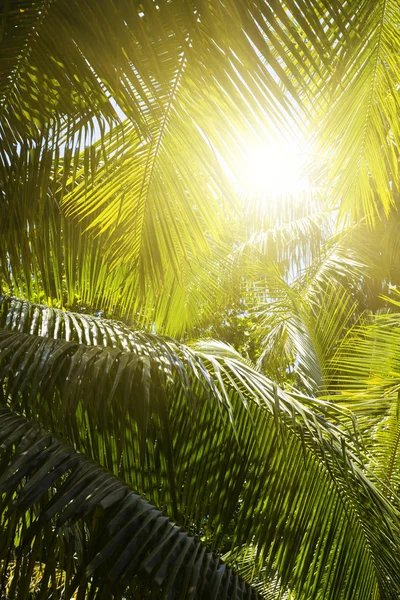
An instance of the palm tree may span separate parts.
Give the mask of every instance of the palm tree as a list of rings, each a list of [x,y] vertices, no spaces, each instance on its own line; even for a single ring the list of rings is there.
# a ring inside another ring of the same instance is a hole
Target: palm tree
[[[351,403],[356,385],[347,390],[346,357],[359,338],[372,339],[355,300],[364,293],[367,309],[371,294],[365,293],[365,269],[375,267],[351,231],[364,232],[378,245],[378,228],[394,222],[398,196],[398,117],[399,17],[396,0],[270,2],[249,0],[232,3],[174,0],[152,1],[9,0],[3,3],[0,99],[0,276],[4,294],[0,303],[0,505],[2,594],[10,598],[120,598],[124,597],[215,598],[350,598],[373,599],[399,598],[400,524],[397,509],[397,420],[388,435],[375,433],[395,409],[374,403],[374,427],[367,424],[369,402]],[[318,194],[300,208],[288,201],[287,213],[247,209],[244,219],[242,168],[248,147],[294,131],[312,138],[318,154],[313,173]],[[263,341],[258,367],[221,342],[195,342],[193,332],[204,329],[218,306],[225,306],[238,282],[248,291],[262,287],[258,339]],[[357,381],[367,349],[350,372]],[[394,459],[389,475],[382,472],[387,451]]]

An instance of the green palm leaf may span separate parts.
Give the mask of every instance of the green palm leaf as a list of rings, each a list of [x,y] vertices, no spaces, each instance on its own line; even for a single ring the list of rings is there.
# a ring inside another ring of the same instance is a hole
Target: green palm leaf
[[[388,493],[396,497],[400,488],[400,465],[399,378],[399,313],[388,313],[374,316],[352,331],[338,348],[329,365],[332,375],[332,399],[336,404],[349,408],[357,417],[364,440],[370,454],[371,467],[390,489]],[[395,299],[388,300],[392,308],[399,304]]]
[[[0,376],[4,385],[4,403],[71,441],[77,448],[117,474],[194,533],[207,538],[216,550],[227,552],[251,543],[257,546],[264,577],[278,576],[282,590],[291,589],[300,598],[337,598],[366,593],[368,597],[378,584],[383,598],[394,598],[398,588],[397,515],[364,474],[362,463],[352,447],[351,436],[325,419],[331,408],[309,398],[288,396],[262,375],[254,371],[229,351],[202,346],[197,352],[166,338],[138,333],[97,319],[65,313],[75,332],[93,341],[119,346],[128,343],[126,351],[1,330]],[[56,310],[34,308],[31,323],[27,310],[23,327],[30,328],[42,312],[40,333],[55,336]],[[18,328],[21,324],[19,306],[15,319],[9,318],[8,326]]]
[[[246,139],[265,138],[270,122],[284,126],[283,114],[309,110],[301,96],[314,71],[320,83],[329,71],[329,54],[333,42],[346,28],[347,15],[340,3],[289,2],[271,9],[267,3],[246,3],[238,7],[178,2],[134,6],[127,0],[117,6],[111,1],[95,5],[56,1],[32,3],[27,11],[22,3],[11,3],[12,9],[4,12],[4,43],[17,48],[4,62],[3,116],[1,122],[5,144],[0,169],[0,181],[3,190],[1,268],[6,282],[29,294],[43,289],[46,297],[71,304],[75,292],[93,306],[102,298],[104,306],[121,309],[121,299],[148,296],[159,298],[180,283],[181,271],[198,256],[210,256],[211,240],[220,241],[227,215],[238,205],[217,160],[243,156]],[[177,283],[160,284],[171,272]],[[79,225],[64,214],[65,210],[82,220]],[[87,229],[98,234],[95,242]],[[32,291],[32,275],[38,289]],[[340,45],[334,53],[344,54]],[[123,313],[131,302],[124,302]]]
[[[3,542],[0,557],[2,581],[10,571],[12,576],[6,588],[8,598],[28,596],[32,586],[32,574],[36,566],[41,564],[40,594],[46,596],[50,593],[59,597],[63,588],[65,597],[71,597],[78,590],[78,597],[121,597],[127,587],[132,597],[159,592],[159,597],[210,598],[225,596],[232,598],[257,598],[257,594],[242,582],[222,563],[191,537],[170,521],[163,514],[117,479],[93,462],[58,440],[50,433],[3,408],[0,412],[0,488],[2,496],[0,507],[2,538],[4,542],[18,540],[10,552]]]
[[[396,1],[383,0],[376,2],[353,3],[351,9],[354,26],[348,29],[348,46],[345,51],[347,57],[343,62],[338,61],[332,81],[333,91],[325,116],[321,124],[322,144],[329,149],[326,158],[327,179],[333,184],[333,194],[342,201],[343,215],[355,217],[365,216],[370,225],[393,209],[398,188],[398,149],[400,134],[397,116],[400,107],[397,85],[397,73],[399,68],[398,49],[400,43],[398,6]]]

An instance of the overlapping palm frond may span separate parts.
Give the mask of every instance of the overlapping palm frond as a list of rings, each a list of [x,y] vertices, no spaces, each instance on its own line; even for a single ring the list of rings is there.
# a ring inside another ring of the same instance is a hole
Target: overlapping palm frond
[[[262,302],[255,307],[257,322],[253,335],[257,337],[262,349],[258,366],[263,366],[269,375],[273,373],[279,374],[282,381],[295,376],[298,381],[294,384],[305,388],[311,394],[321,393],[329,385],[328,362],[333,355],[340,341],[354,325],[359,317],[357,304],[351,292],[365,274],[367,267],[352,249],[345,235],[327,241],[322,248],[319,259],[315,260],[310,267],[290,282],[276,267],[270,265],[259,285]]]
[[[124,586],[149,557],[140,537],[151,530],[154,552],[160,552],[165,533],[170,550],[156,574],[151,564],[146,591],[157,596],[152,580],[184,598],[200,568],[205,574],[203,593],[228,596],[253,593],[247,587],[234,584],[229,571],[189,536],[204,540],[262,593],[301,600],[394,599],[400,598],[399,554],[399,432],[397,366],[397,317],[380,317],[372,328],[353,331],[368,269],[354,246],[336,239],[325,245],[320,259],[289,285],[288,278],[316,253],[330,229],[322,207],[321,219],[300,206],[293,226],[286,221],[251,242],[272,251],[279,265],[263,273],[264,367],[272,379],[255,370],[229,347],[214,342],[190,347],[165,337],[135,331],[124,324],[6,297],[0,300],[0,404],[0,438],[7,447],[0,458],[2,490],[0,528],[7,529],[0,557],[9,596],[26,594],[32,574],[42,570],[40,596],[62,594],[61,578],[82,597],[106,597],[121,573]],[[249,145],[301,130],[317,137],[322,157],[321,180],[328,197],[327,208],[341,206],[343,221],[364,216],[370,225],[397,204],[399,127],[398,123],[399,17],[396,0],[306,0],[222,2],[215,0],[103,0],[5,0],[0,20],[0,282],[12,293],[54,305],[89,306],[127,316],[131,322],[184,336],[214,304],[226,275],[234,264],[232,251],[243,242],[243,209],[230,173],[241,165]],[[149,513],[138,515],[142,502],[123,507],[116,519],[136,519],[121,530],[113,517],[119,503],[102,509],[100,494],[128,490],[88,458],[120,477],[190,533],[180,532],[148,504]],[[369,471],[344,414],[349,406],[360,416],[361,430],[377,443],[373,460],[367,443]],[[275,382],[300,384],[311,397],[279,389]],[[327,402],[315,397],[327,388],[338,393]],[[111,540],[98,524],[107,517]]]
[[[156,4],[150,1],[136,9],[127,1],[118,7],[109,2],[94,7],[85,2],[75,5],[59,0],[52,2],[10,2],[3,15],[3,47],[12,50],[4,61],[2,178],[2,271],[8,282],[24,282],[30,294],[31,276],[45,289],[45,297],[70,300],[75,289],[95,304],[100,290],[109,290],[107,304],[115,307],[124,295],[136,296],[146,279],[156,286],[170,261],[175,275],[200,251],[209,249],[206,232],[218,236],[216,213],[231,199],[230,186],[218,164],[218,156],[239,158],[245,151],[246,136],[258,134],[263,117],[277,119],[282,109],[309,111],[308,92],[322,108],[329,89],[336,99],[340,70],[346,73],[338,100],[330,101],[339,116],[326,122],[336,128],[349,96],[364,85],[366,105],[371,83],[371,112],[365,116],[368,131],[370,115],[386,110],[391,135],[396,136],[392,116],[396,101],[390,84],[393,66],[388,57],[395,41],[396,17],[390,2],[370,4],[305,2],[278,3],[272,8],[263,2],[230,7],[174,2]],[[388,153],[379,152],[368,168],[380,173],[379,190],[395,180],[391,144]],[[136,262],[141,259],[139,286],[128,277],[129,267],[110,274],[110,265]],[[66,190],[71,214],[76,212],[84,219],[80,225],[65,218],[61,200]],[[376,127],[366,139],[368,148],[381,147],[374,136],[384,129]],[[104,233],[95,242],[83,232],[89,226]],[[352,138],[351,149],[358,152],[353,129],[348,127],[341,140]],[[107,130],[126,116],[126,122],[106,141]],[[61,233],[61,239],[54,257],[49,248]],[[97,297],[86,281],[98,281]],[[343,182],[349,168],[332,176]],[[92,243],[94,260],[84,260]],[[360,50],[364,39],[373,41]],[[351,171],[355,183],[360,173]],[[330,67],[333,52],[337,63]],[[360,56],[366,58],[359,71]],[[145,244],[151,233],[153,244]],[[329,132],[326,138],[339,140]],[[58,31],[56,46],[53,31]]]
[[[243,219],[243,227],[237,229],[237,236],[230,253],[225,259],[220,261],[219,279],[221,291],[219,305],[217,295],[215,304],[222,312],[227,309],[227,315],[235,311],[234,305],[239,314],[252,315],[252,308],[264,303],[268,296],[273,297],[277,292],[278,281],[291,281],[305,270],[313,265],[313,261],[319,261],[335,231],[335,219],[321,194],[314,193],[310,188],[300,201],[293,195],[274,197],[267,194],[255,201],[249,198],[247,213]]]
[[[232,352],[203,347],[194,351],[167,338],[130,331],[124,326],[86,316],[64,315],[74,332],[90,345],[56,339],[63,332],[57,322],[57,311],[35,307],[30,311],[14,303],[6,327],[30,331],[34,322],[33,334],[7,330],[1,330],[0,375],[3,385],[3,402],[30,420],[37,419],[57,436],[66,437],[75,447],[113,471],[186,528],[205,539],[221,553],[249,543],[256,543],[266,578],[277,575],[283,590],[290,588],[301,598],[336,598],[339,588],[344,599],[379,586],[383,598],[394,598],[400,588],[397,571],[397,516],[365,475],[349,434],[326,419],[324,404],[305,397],[300,400],[279,390],[273,383],[240,361]],[[382,514],[389,525],[382,528]]]
[[[220,225],[228,213],[239,206],[219,161],[219,157],[240,159],[247,147],[246,139],[263,139],[269,128],[284,127],[283,113],[309,112],[308,102],[301,100],[311,80],[319,90],[330,69],[329,55],[334,40],[341,40],[334,52],[345,57],[344,35],[350,15],[342,3],[300,2],[276,3],[273,8],[264,2],[226,6],[216,3],[146,2],[138,6],[127,0],[123,4],[55,1],[30,3],[29,11],[23,2],[12,2],[4,15],[4,48],[17,47],[3,63],[6,84],[2,93],[2,139],[1,270],[5,282],[29,296],[42,288],[45,297],[72,304],[74,293],[94,306],[102,297],[104,307],[121,308],[122,298],[162,297],[181,284],[180,276],[188,263],[211,256],[213,243],[225,241]],[[126,301],[121,310],[125,312],[132,303]]]
[[[37,565],[41,566],[39,593],[46,596],[51,592],[53,597],[87,597],[93,598],[126,596],[136,598],[159,593],[157,597],[216,598],[224,595],[231,598],[257,598],[257,594],[214,556],[160,512],[120,481],[37,425],[33,425],[3,407],[0,412],[0,487],[2,498],[0,505],[2,539],[0,559],[2,586],[8,598],[29,596],[32,574]],[[6,545],[13,539],[19,541],[9,550]]]
[[[147,194],[141,186],[140,168],[145,179],[149,148],[137,139],[138,156],[132,155],[125,145],[117,153],[119,132],[117,127],[103,142],[98,142],[93,148],[93,172],[97,163],[95,182],[92,191],[95,203],[97,187],[105,195],[112,186],[120,214],[110,230],[93,237],[86,229],[97,225],[98,210],[79,223],[74,222],[60,210],[61,197],[68,188],[63,173],[52,184],[51,196],[43,199],[43,207],[31,202],[32,186],[37,179],[36,164],[34,160],[28,164],[25,174],[19,173],[13,190],[9,184],[1,235],[2,271],[9,287],[36,299],[43,297],[72,305],[78,292],[79,302],[135,316],[153,311],[146,323],[163,322],[167,316],[162,311],[162,300],[172,295],[171,288],[182,288],[183,294],[180,310],[173,314],[183,314],[185,303],[190,294],[190,276],[193,271],[193,285],[204,272],[200,287],[205,286],[209,295],[213,293],[210,274],[216,267],[211,268],[212,263],[221,260],[221,244],[231,240],[222,226],[225,215],[216,196],[210,192],[209,181],[202,176],[200,162],[196,167],[196,177],[188,178],[184,165],[178,169],[179,149],[172,144],[174,160],[166,167],[172,189],[167,186],[166,171],[153,176],[157,203],[147,204],[146,218],[144,212]],[[121,249],[118,227],[125,231],[130,247],[123,264],[116,269],[112,268],[115,248]],[[23,224],[10,207],[21,202],[28,203],[30,212]],[[112,139],[115,153],[105,163],[102,159],[101,145]],[[85,160],[83,156],[77,163],[77,176],[83,191],[88,184],[82,178]],[[191,194],[186,203],[173,201],[176,185],[182,185],[182,195]],[[171,323],[170,332],[178,333],[180,327],[190,329],[191,324],[189,319]],[[118,176],[119,162],[128,168],[128,180],[121,185]],[[128,212],[121,208],[122,197],[126,195],[128,183],[134,189],[127,202]],[[207,208],[191,205],[196,194],[209,204]],[[132,126],[124,125],[120,136],[135,135]],[[202,158],[212,167],[212,153]],[[115,208],[108,203],[107,210]],[[225,180],[221,176],[220,187]],[[127,233],[127,222],[131,230]]]

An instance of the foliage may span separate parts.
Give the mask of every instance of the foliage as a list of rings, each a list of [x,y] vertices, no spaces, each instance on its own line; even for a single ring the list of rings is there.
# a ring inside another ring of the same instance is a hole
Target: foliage
[[[93,597],[99,589],[101,595],[122,593],[129,584],[134,595],[137,589],[144,591],[142,572],[146,574],[155,588],[160,587],[166,595],[171,589],[188,597],[217,597],[218,593],[241,599],[246,592],[248,598],[257,598],[256,594],[241,584],[231,571],[153,507],[95,464],[35,425],[31,425],[6,409],[1,410],[2,477],[0,487],[8,513],[2,524],[3,546],[14,539],[19,540],[11,556],[15,561],[10,587],[6,586],[6,593],[10,596],[26,597],[31,583],[32,572],[43,556],[53,556],[43,566],[39,595],[52,582],[51,586],[69,598],[79,589],[78,595],[88,593]],[[1,567],[5,576],[10,566],[10,553]],[[56,565],[63,570],[57,574]]]
[[[399,127],[400,17],[397,0],[243,0],[225,3],[218,0],[4,0],[0,17],[0,348],[0,573],[7,598],[221,598],[281,598],[287,600],[383,600],[400,598],[400,551],[399,298]],[[245,167],[251,149],[304,138],[314,150],[306,167],[309,188],[291,193],[254,192]]]

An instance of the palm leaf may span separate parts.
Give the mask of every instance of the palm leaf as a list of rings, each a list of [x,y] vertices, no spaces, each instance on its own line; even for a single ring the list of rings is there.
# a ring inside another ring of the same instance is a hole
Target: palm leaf
[[[97,341],[117,346],[127,341],[130,351],[92,346],[6,330],[1,331],[0,375],[4,386],[4,402],[30,419],[37,419],[59,436],[64,436],[80,450],[117,474],[192,532],[205,537],[217,550],[227,552],[251,542],[257,546],[265,577],[278,577],[283,591],[289,587],[301,598],[337,598],[339,588],[344,599],[362,593],[371,594],[378,584],[383,598],[395,598],[400,585],[398,578],[397,515],[365,474],[352,442],[352,436],[328,421],[329,407],[310,398],[287,395],[262,375],[254,371],[230,352],[203,347],[196,352],[167,338],[136,333],[114,323],[113,332],[119,342],[113,342],[107,323],[96,319],[97,336]],[[53,335],[56,328],[42,320],[41,333]],[[95,318],[81,316],[78,324],[86,321],[89,333]],[[70,314],[65,313],[77,334],[78,328]],[[342,419],[339,413],[335,416],[339,425]]]
[[[323,245],[333,234],[335,230],[332,212],[328,205],[327,199],[311,189],[303,192],[275,197],[266,193],[259,198],[249,198],[245,205],[246,213],[243,230],[239,230],[236,235],[237,239],[244,237],[243,241],[232,253],[234,259],[238,269],[245,272],[248,278],[257,278],[257,265],[260,264],[258,271],[262,272],[263,264],[275,262],[290,276],[294,272],[299,272],[309,265],[318,257]],[[266,261],[261,261],[264,256]]]
[[[399,314],[386,313],[374,316],[348,334],[328,365],[332,374],[332,400],[337,404],[351,409],[357,417],[364,437],[364,441],[370,453],[371,467],[391,490],[387,493],[395,496],[400,488],[400,466],[399,385]],[[396,300],[392,299],[389,306],[396,307]]]
[[[284,126],[283,114],[293,113],[294,104],[306,113],[309,105],[301,97],[314,69],[319,82],[329,70],[329,52],[333,41],[345,30],[347,16],[340,3],[288,2],[272,11],[267,3],[246,3],[239,7],[175,2],[156,4],[148,2],[133,10],[130,2],[91,4],[59,0],[33,4],[27,12],[22,3],[11,3],[12,10],[4,11],[6,49],[15,42],[17,50],[9,55],[3,66],[7,83],[3,95],[2,138],[4,142],[0,172],[2,193],[1,270],[8,286],[32,297],[44,290],[45,297],[72,305],[75,292],[88,303],[125,311],[132,298],[165,297],[170,289],[182,285],[181,271],[197,257],[211,256],[212,240],[219,240],[226,226],[225,217],[237,205],[222,169],[218,167],[218,156],[243,155],[245,137],[264,137],[269,125],[258,127],[261,117]],[[79,225],[64,214],[66,209],[82,221]],[[89,228],[98,234],[96,241],[85,231]],[[343,54],[341,46],[334,53]],[[165,288],[160,283],[165,275]]]
[[[288,280],[291,275],[283,276],[273,263],[264,273],[258,284],[260,299],[253,310],[257,317],[257,323],[253,335],[258,339],[262,349],[259,360],[259,366],[264,366],[270,376],[275,371],[284,381],[289,371],[297,378],[295,385],[300,385],[311,394],[321,393],[329,384],[328,361],[333,356],[340,340],[359,318],[357,304],[351,293],[367,270],[367,265],[363,263],[356,249],[352,248],[346,232],[341,235],[328,239],[322,247],[318,258],[292,281]]]
[[[399,109],[399,97],[397,87],[397,73],[399,68],[398,49],[400,41],[399,32],[399,17],[397,1],[383,0],[375,3],[367,2],[355,3],[347,8],[354,25],[348,29],[346,55],[345,61],[338,61],[332,80],[331,99],[321,123],[322,145],[329,150],[324,157],[328,180],[333,183],[333,194],[341,201],[344,219],[348,215],[357,218],[364,216],[371,225],[395,207],[395,197],[398,186],[398,151],[400,132],[397,116]]]
[[[41,584],[36,583],[42,595],[52,593],[59,598],[62,588],[66,597],[70,597],[78,590],[79,597],[102,598],[106,593],[111,597],[120,597],[128,585],[134,596],[160,589],[159,597],[216,598],[224,595],[233,598],[257,598],[257,594],[237,578],[234,573],[185,532],[170,521],[163,514],[117,479],[93,462],[58,440],[50,433],[3,408],[0,415],[0,443],[1,452],[0,487],[2,498],[0,506],[2,538],[7,543],[18,540],[12,549],[3,543],[0,561],[3,582],[11,568],[13,573],[12,581],[6,588],[8,598],[19,597],[29,593],[33,569],[37,563],[42,563]],[[60,572],[56,575],[56,565]]]

